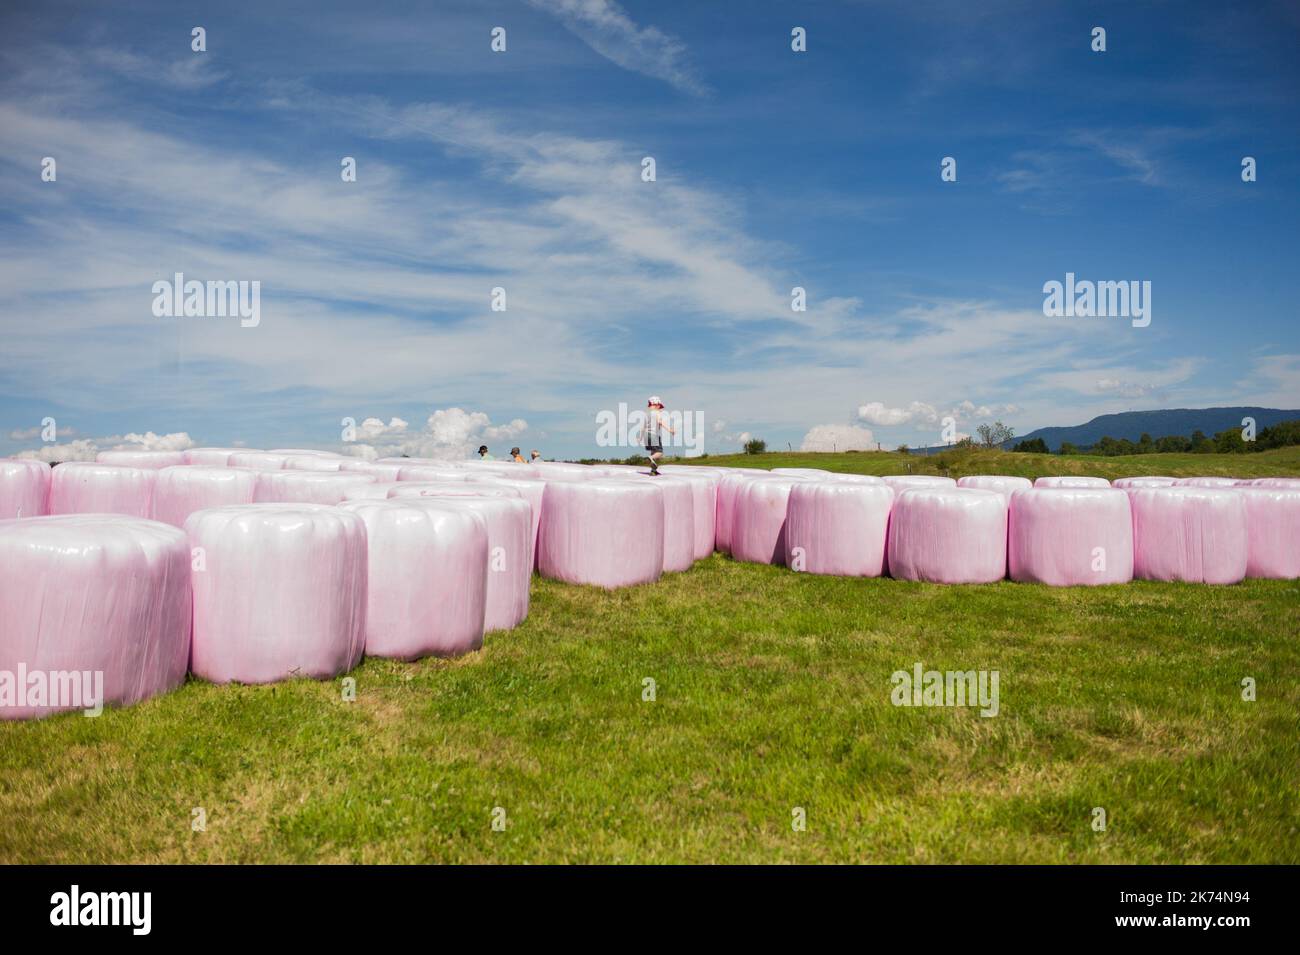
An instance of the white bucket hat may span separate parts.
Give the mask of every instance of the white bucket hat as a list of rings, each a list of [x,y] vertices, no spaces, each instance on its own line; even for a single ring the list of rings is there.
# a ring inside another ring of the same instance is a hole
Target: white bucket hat
[[[663,403],[660,397],[656,395],[651,395],[646,403],[649,405],[658,405],[662,406]]]

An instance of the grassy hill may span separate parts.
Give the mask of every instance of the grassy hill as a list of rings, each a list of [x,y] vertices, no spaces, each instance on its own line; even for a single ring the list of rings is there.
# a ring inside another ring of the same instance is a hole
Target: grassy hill
[[[890,452],[853,452],[831,453],[777,452],[756,455],[740,454],[673,459],[673,463],[772,469],[778,467],[811,467],[837,472],[879,475],[896,474],[932,474],[955,477],[977,474],[1011,475],[1032,478],[1050,475],[1091,475],[1112,479],[1125,476],[1158,475],[1169,476],[1300,477],[1300,446],[1247,454],[1160,454],[1117,456],[1039,454],[977,449],[952,449],[930,456]]]

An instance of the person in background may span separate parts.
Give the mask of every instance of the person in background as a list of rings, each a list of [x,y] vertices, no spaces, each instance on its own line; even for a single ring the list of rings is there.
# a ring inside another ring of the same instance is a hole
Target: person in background
[[[487,445],[482,445],[478,450],[478,455],[481,460],[486,460],[490,461],[496,459],[489,453]]]
[[[651,396],[648,400],[645,420],[642,426],[643,443],[649,459],[652,477],[659,474],[658,462],[663,457],[662,434],[665,429],[670,434],[676,433],[662,416],[664,406],[659,396]]]
[[[541,460],[541,454],[537,449],[533,449],[530,453],[530,462],[536,463]]]
[[[515,447],[511,449],[511,460],[516,463],[527,463],[521,455],[521,451],[519,447]]]

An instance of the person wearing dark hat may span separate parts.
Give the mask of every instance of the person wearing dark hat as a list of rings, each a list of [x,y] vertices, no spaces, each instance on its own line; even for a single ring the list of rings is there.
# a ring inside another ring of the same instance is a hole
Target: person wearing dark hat
[[[521,451],[519,447],[515,447],[511,449],[511,460],[516,463],[526,463],[521,454]]]
[[[652,477],[659,474],[658,462],[663,455],[662,432],[666,429],[670,435],[676,433],[662,416],[664,406],[659,396],[651,396],[648,400],[645,420],[642,426],[643,443],[649,459]]]
[[[488,448],[486,445],[482,445],[478,450],[479,459],[490,461],[496,459],[488,452]]]

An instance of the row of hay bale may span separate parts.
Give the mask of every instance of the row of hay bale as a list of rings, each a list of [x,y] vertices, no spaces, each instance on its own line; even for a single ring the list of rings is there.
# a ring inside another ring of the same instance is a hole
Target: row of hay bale
[[[175,687],[189,673],[214,682],[264,683],[299,675],[324,678],[346,673],[366,655],[404,659],[462,653],[481,646],[485,632],[514,628],[527,616],[532,570],[556,579],[612,587],[651,581],[713,553],[715,479],[699,474],[651,480],[636,468],[399,458],[370,462],[302,449],[197,449],[185,452],[103,452],[97,461],[48,466],[26,461],[0,461],[0,518],[0,561],[0,611],[7,623],[0,644],[0,672],[102,672],[105,703],[128,704]],[[0,692],[0,716],[23,718],[69,708],[50,704],[6,705]]]
[[[718,548],[739,560],[775,564],[817,574],[880,576],[944,583],[983,583],[1004,579],[1064,586],[1117,583],[1138,579],[1228,584],[1250,577],[1300,578],[1300,479],[1274,478],[1243,481],[1227,478],[1129,478],[1112,485],[1104,479],[1068,476],[1028,479],[1003,476],[972,476],[959,479],[916,475],[875,478],[777,469],[771,472],[723,475],[718,492]]]

